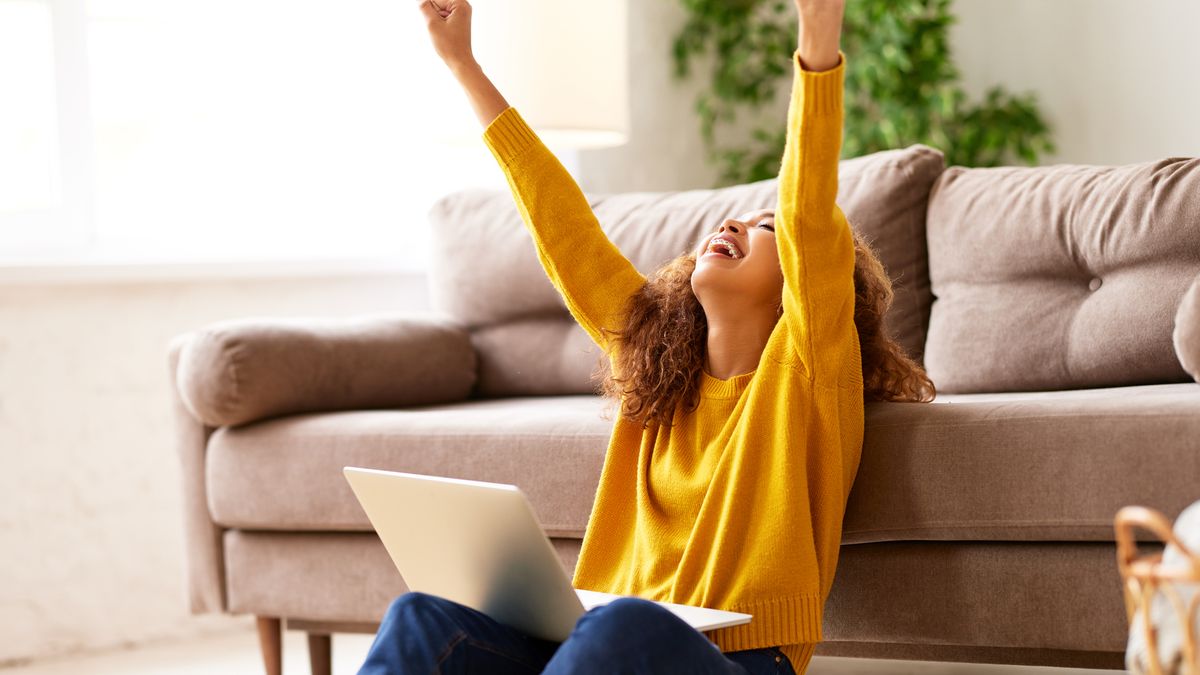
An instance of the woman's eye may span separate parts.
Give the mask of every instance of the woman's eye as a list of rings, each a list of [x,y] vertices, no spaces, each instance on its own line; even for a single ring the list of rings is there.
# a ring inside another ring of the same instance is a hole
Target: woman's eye
[[[774,226],[770,224],[763,222],[765,223],[759,223],[759,227],[762,227],[774,232],[775,230]]]

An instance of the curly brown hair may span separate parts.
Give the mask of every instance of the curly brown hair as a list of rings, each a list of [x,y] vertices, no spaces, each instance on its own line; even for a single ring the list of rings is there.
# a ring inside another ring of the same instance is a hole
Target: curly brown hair
[[[695,251],[676,257],[658,269],[628,301],[623,330],[603,330],[613,346],[611,369],[598,371],[603,394],[621,402],[622,415],[648,426],[652,421],[670,427],[677,414],[685,414],[697,408],[700,378],[705,358],[707,330],[706,315],[690,284],[696,261]],[[856,293],[854,319],[860,341],[864,401],[930,402],[936,395],[936,388],[927,374],[884,329],[884,317],[894,298],[891,280],[871,246],[857,232],[853,232],[856,253],[854,279]]]

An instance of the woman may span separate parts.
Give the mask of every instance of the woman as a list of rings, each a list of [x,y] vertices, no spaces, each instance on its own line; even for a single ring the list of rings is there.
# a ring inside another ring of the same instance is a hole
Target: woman
[[[564,643],[535,639],[464,606],[428,594],[406,593],[390,606],[361,672],[614,673],[804,673],[821,636],[821,615],[838,560],[844,507],[860,461],[864,400],[931,401],[935,389],[926,375],[885,333],[881,324],[893,292],[883,268],[835,204],[841,135],[844,56],[839,47],[844,0],[797,0],[799,36],[777,206],[722,220],[698,246],[645,279],[605,236],[578,185],[486,77],[470,52],[470,5],[464,0],[424,0],[421,5],[435,49],[464,88],[484,130],[483,137],[506,176],[544,268],[574,317],[604,351],[612,367],[603,388],[621,403],[573,580],[574,587],[631,596],[585,612]],[[751,613],[751,623],[700,633],[650,599]]]

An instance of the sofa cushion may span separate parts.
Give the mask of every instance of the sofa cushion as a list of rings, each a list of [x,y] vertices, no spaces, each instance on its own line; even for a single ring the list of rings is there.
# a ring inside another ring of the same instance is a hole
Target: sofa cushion
[[[946,393],[1065,389],[1190,381],[1172,347],[1172,329],[1178,303],[1200,268],[1200,159],[1173,158],[1160,161],[1117,167],[1070,165],[968,169],[953,166],[942,173],[932,189],[927,223],[930,271],[934,297],[924,366],[938,388]]]
[[[391,407],[464,400],[476,381],[476,357],[467,331],[443,317],[379,314],[348,317],[250,318],[219,321],[183,337],[175,378],[183,404],[196,419],[211,427],[243,424],[266,418],[302,412]]]
[[[608,363],[600,349],[575,321],[556,312],[551,315],[514,319],[478,327],[472,331],[470,338],[478,356],[478,376],[475,394],[482,397],[499,397],[509,395],[533,396],[598,393],[598,376],[608,370]]]
[[[863,455],[847,507],[844,541],[852,543],[911,539],[1080,540],[1112,542],[1115,512],[1129,503],[1149,506],[1173,517],[1196,498],[1200,461],[1196,439],[1200,437],[1200,385],[1189,383],[1065,391],[940,395],[931,403],[868,403]]]
[[[1176,313],[1173,337],[1174,348],[1182,366],[1196,381],[1200,383],[1200,275],[1197,275],[1189,289],[1185,294]]]
[[[473,189],[454,193],[439,200],[429,212],[434,235],[429,284],[433,306],[473,328],[502,324],[510,326],[503,335],[543,346],[553,355],[570,353],[579,363],[543,358],[538,350],[512,350],[507,338],[479,342],[481,363],[494,365],[489,376],[480,378],[478,393],[489,396],[594,392],[589,376],[597,359],[594,352],[581,353],[574,346],[588,339],[581,329],[567,330],[544,321],[523,323],[528,317],[555,317],[574,329],[574,323],[537,260],[535,249],[509,192]],[[944,167],[944,155],[931,147],[915,145],[905,149],[886,151],[840,162],[838,200],[855,230],[872,242],[894,282],[896,295],[886,319],[890,331],[912,356],[921,359],[931,300],[924,242],[926,202],[930,187]],[[589,202],[607,235],[644,275],[688,250],[724,218],[777,204],[777,181],[772,179],[727,188],[654,193],[647,192],[589,196]]]
[[[513,484],[525,490],[540,521],[551,535],[580,536],[586,524],[613,422],[600,416],[607,404],[595,395],[472,401],[389,411],[360,411],[302,415],[239,427],[219,429],[210,437],[207,462],[209,501],[214,521],[226,527],[277,530],[370,530],[370,524],[341,472],[347,465]]]
[[[1195,477],[1200,471],[1195,439],[1200,436],[1200,387],[1196,383],[1073,391],[939,396],[934,403],[868,403],[862,462],[848,503],[843,535],[844,543],[914,540],[1113,541],[1113,516],[1121,506],[1141,503],[1173,516],[1196,499]],[[352,465],[515,484],[525,490],[540,521],[551,536],[582,537],[592,505],[611,427],[612,408],[603,398],[588,395],[476,401],[397,411],[366,411],[297,416],[215,431],[208,449],[209,500],[214,520],[223,526],[260,530],[370,530],[370,525],[341,474],[342,466]]]

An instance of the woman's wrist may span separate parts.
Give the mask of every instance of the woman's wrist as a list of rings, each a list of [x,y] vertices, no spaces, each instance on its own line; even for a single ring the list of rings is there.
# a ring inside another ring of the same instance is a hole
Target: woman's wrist
[[[476,71],[480,71],[481,68],[477,61],[471,56],[467,56],[459,59],[447,60],[444,62],[455,78],[461,81],[466,77]]]
[[[810,72],[824,72],[836,68],[840,63],[840,56],[836,42],[832,47],[824,46],[817,47],[801,45],[798,50],[802,70]]]
[[[801,24],[798,39],[798,49],[802,65],[805,70],[817,72],[829,70],[837,66],[840,61],[839,51],[840,45],[841,26],[839,17],[838,21],[826,20],[823,24],[813,21]]]
[[[479,64],[473,60],[458,62],[453,65],[447,63],[466,95],[481,125],[485,128],[510,106],[487,76]]]
[[[839,50],[844,12],[844,2],[822,2],[798,3],[798,48],[802,68],[807,71],[818,72],[834,69],[840,62]]]

